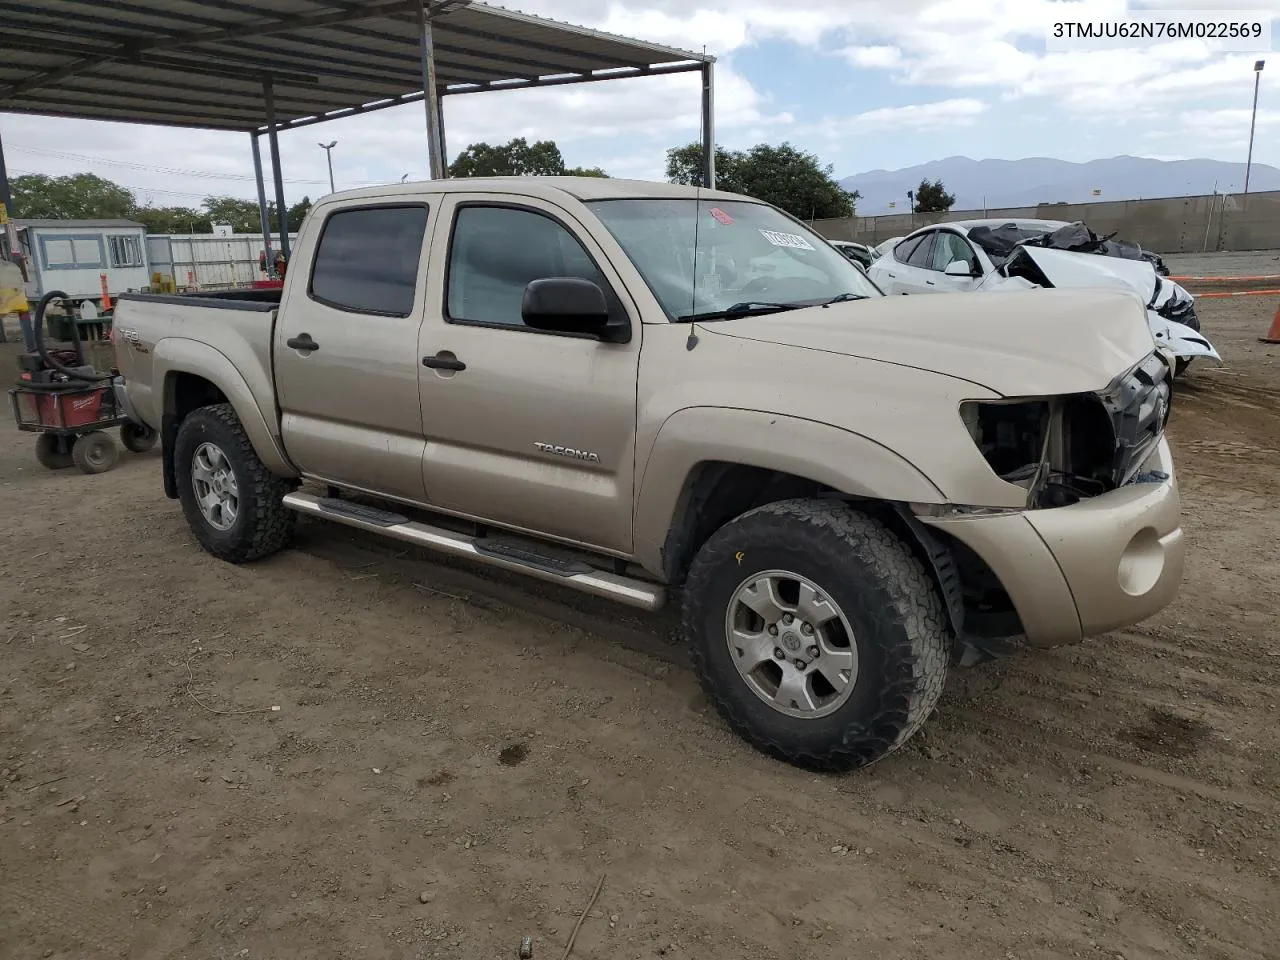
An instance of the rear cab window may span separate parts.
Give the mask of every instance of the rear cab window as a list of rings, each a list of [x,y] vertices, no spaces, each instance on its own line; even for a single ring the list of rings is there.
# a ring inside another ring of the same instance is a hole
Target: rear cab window
[[[335,309],[353,313],[405,318],[412,313],[419,282],[421,256],[429,209],[423,204],[385,205],[338,209],[326,218],[313,262],[308,291],[309,298]]]

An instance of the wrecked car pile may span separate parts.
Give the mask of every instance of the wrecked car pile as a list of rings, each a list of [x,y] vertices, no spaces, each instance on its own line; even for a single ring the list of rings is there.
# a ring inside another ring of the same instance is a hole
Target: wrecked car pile
[[[1099,235],[1083,223],[1039,220],[974,220],[936,224],[920,229],[891,245],[867,272],[889,294],[1002,291],[1039,288],[1119,288],[1139,295],[1146,307],[1153,340],[1170,358],[1179,375],[1196,356],[1221,361],[1217,351],[1201,333],[1193,296],[1170,278],[1162,259],[1139,244]]]

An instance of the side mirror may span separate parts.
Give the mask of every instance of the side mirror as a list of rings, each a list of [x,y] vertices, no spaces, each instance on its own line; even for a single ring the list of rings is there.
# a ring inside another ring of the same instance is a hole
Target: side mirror
[[[970,279],[974,276],[971,266],[966,262],[962,260],[954,260],[945,269],[944,273],[947,277]]]
[[[534,280],[525,287],[522,300],[522,318],[528,327],[540,330],[588,335],[603,338],[609,328],[609,308],[603,291],[595,282],[579,278],[556,277]]]

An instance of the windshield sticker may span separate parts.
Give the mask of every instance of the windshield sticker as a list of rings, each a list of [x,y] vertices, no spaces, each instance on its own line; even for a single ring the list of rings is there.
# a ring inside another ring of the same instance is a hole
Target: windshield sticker
[[[714,207],[709,210],[710,215],[720,223],[724,225],[732,225],[736,221],[727,213],[718,207]]]
[[[817,249],[802,236],[795,234],[761,229],[759,232],[768,242],[777,247],[806,250],[812,251]]]

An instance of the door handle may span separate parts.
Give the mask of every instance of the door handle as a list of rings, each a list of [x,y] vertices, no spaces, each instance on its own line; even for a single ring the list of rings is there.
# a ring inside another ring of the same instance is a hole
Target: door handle
[[[311,338],[308,333],[303,332],[297,336],[291,338],[286,341],[286,346],[292,349],[302,351],[308,354],[320,348],[319,344]]]
[[[927,280],[925,281],[926,285],[934,286],[935,285],[935,281],[931,280]]]
[[[442,351],[434,356],[422,357],[422,365],[432,369],[454,371],[462,371],[466,369],[465,363],[446,351]]]

